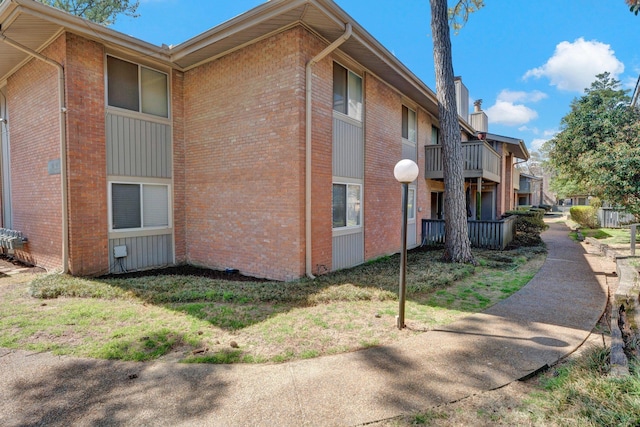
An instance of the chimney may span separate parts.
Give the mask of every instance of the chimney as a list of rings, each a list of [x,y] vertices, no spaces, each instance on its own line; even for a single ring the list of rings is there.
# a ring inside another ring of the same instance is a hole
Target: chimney
[[[464,121],[469,122],[469,93],[467,87],[462,83],[462,79],[459,75],[454,78],[455,87],[456,101],[457,110],[458,114]]]
[[[486,114],[482,109],[482,99],[477,99],[479,100],[474,101],[474,112],[470,116],[470,124],[476,131],[485,133],[488,132],[488,118]]]

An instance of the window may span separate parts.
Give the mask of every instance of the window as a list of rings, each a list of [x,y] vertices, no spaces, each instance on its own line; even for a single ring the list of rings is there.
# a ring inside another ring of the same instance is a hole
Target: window
[[[348,227],[356,227],[361,225],[361,185],[357,184],[333,184],[333,196],[332,200],[333,212],[333,228]]]
[[[333,109],[347,115],[355,120],[362,121],[362,100],[363,96],[362,89],[362,79],[350,71],[338,64],[334,62],[333,73],[333,86],[334,90],[333,103]]]
[[[163,73],[126,61],[107,55],[107,89],[108,105],[111,106],[163,117],[168,117],[168,79],[167,74]]]
[[[415,212],[415,188],[408,188],[408,198],[407,215],[407,219],[410,220],[415,220],[416,217]]]
[[[402,108],[402,138],[403,138],[415,143],[417,134],[416,119],[416,112],[403,105]]]
[[[431,139],[431,144],[434,145],[438,144],[440,143],[439,138],[439,130],[436,126],[432,126]]]
[[[111,223],[112,230],[168,227],[169,227],[169,186],[161,184],[111,183],[111,206],[112,210]]]

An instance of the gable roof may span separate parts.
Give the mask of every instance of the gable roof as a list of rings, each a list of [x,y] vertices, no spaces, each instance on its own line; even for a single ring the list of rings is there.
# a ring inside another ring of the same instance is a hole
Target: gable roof
[[[438,117],[438,102],[434,92],[332,0],[271,0],[176,46],[157,46],[32,0],[4,0],[0,5],[0,84],[31,58],[18,48],[14,42],[37,52],[41,51],[61,33],[67,31],[101,43],[108,47],[157,61],[172,68],[184,71],[232,52],[256,41],[297,25],[302,25],[329,43],[343,35],[347,23],[352,25],[352,36],[338,48],[362,65],[370,72],[416,102],[433,116]],[[469,133],[475,132],[466,122],[461,121],[461,126]]]
[[[531,157],[530,156],[523,140],[515,138],[503,136],[486,132],[482,132],[486,135],[486,140],[493,141],[502,142],[508,144],[508,148],[510,152],[514,154],[514,156],[520,159],[527,160]]]

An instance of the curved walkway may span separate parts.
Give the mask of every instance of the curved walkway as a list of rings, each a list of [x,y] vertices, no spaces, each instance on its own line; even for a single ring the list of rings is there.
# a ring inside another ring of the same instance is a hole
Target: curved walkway
[[[591,266],[598,264],[597,256],[586,253],[582,246],[567,238],[568,228],[562,223],[551,223],[543,238],[548,247],[548,257],[540,271],[522,290],[483,313],[469,316],[442,329],[434,330],[389,346],[345,354],[276,365],[190,365],[166,363],[134,363],[75,358],[0,349],[0,426],[46,425],[51,426],[143,425],[162,426],[351,426],[422,410],[484,391],[500,387],[556,362],[579,347],[589,335],[605,308],[606,294],[597,276],[605,273]]]

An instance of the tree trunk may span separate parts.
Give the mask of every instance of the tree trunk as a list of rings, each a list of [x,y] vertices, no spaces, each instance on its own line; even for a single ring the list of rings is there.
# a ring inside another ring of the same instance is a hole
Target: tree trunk
[[[431,8],[431,23],[436,81],[436,92],[439,104],[440,131],[442,148],[445,195],[444,200],[445,216],[445,230],[446,236],[444,257],[446,261],[464,263],[475,263],[471,250],[467,227],[466,204],[464,189],[464,177],[461,136],[456,105],[455,88],[448,18],[447,0],[430,0]]]

